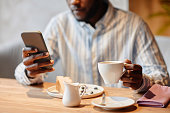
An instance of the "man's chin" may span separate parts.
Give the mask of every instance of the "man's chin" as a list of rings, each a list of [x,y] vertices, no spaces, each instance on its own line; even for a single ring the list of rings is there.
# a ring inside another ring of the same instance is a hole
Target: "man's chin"
[[[73,14],[76,19],[76,20],[81,21],[87,21],[86,18],[87,17],[76,15],[73,13]]]
[[[86,21],[85,18],[76,17],[75,16],[76,20],[81,21]]]

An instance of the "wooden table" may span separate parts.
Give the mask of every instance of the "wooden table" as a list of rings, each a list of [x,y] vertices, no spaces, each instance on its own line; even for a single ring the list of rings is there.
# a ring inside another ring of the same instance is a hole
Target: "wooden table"
[[[102,109],[91,105],[91,100],[95,98],[89,99],[84,99],[81,101],[81,105],[78,107],[71,107],[73,108],[68,107],[64,107],[62,103],[62,99],[54,98],[50,96],[46,93],[46,89],[50,86],[54,85],[54,83],[49,83],[45,82],[44,84],[36,86],[24,86],[20,84],[14,79],[6,79],[0,78],[0,113],[98,113],[103,112],[124,113],[152,113],[170,113],[170,105],[166,108],[161,108],[143,107],[139,106],[136,104],[133,106],[126,108],[118,110],[108,111]],[[120,96],[129,97],[135,99],[139,98],[140,96],[134,93],[132,90],[123,88],[105,88],[106,95],[113,96]]]

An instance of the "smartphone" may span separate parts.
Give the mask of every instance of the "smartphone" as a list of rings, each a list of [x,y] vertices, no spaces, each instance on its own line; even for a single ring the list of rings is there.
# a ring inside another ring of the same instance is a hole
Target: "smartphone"
[[[44,52],[48,52],[48,50],[46,46],[45,41],[44,41],[42,33],[39,31],[36,31],[32,32],[25,32],[21,33],[21,36],[24,43],[26,47],[33,47],[38,49],[38,52],[34,54],[36,54]],[[49,57],[41,59],[35,60],[35,63],[39,63],[49,61],[51,60],[50,55]],[[50,69],[53,67],[51,66],[47,66],[42,68],[46,68]]]

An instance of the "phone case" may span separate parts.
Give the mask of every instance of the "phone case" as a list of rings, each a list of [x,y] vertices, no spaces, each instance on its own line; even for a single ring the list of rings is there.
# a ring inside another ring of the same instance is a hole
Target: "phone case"
[[[33,47],[38,49],[38,52],[36,53],[48,52],[48,49],[47,48],[41,32],[23,32],[21,35],[21,36],[26,47]],[[40,63],[44,62],[49,61],[51,60],[50,56],[47,58],[46,58],[35,60],[35,63]],[[52,68],[52,66],[46,66],[48,67],[44,67],[47,68]]]

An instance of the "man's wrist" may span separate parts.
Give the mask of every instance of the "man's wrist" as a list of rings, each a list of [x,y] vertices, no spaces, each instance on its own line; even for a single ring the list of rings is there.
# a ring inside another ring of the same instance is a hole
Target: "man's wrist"
[[[143,82],[145,81],[143,80],[144,78],[142,77],[141,83],[140,83],[140,87],[138,89],[144,84]],[[143,76],[143,75],[142,75]]]
[[[145,92],[150,88],[150,79],[144,74],[143,73],[143,78],[141,86],[136,90],[134,91],[138,93]]]

